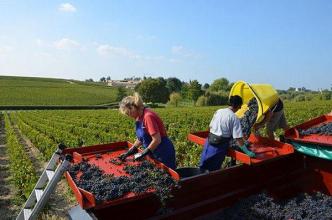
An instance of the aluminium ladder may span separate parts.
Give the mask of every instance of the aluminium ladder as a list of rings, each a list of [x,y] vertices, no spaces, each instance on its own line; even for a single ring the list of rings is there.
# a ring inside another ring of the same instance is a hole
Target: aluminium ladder
[[[39,213],[40,213],[47,202],[50,196],[54,190],[63,173],[69,169],[70,163],[72,159],[72,155],[66,155],[64,159],[61,154],[65,147],[63,144],[59,144],[58,148],[51,158],[35,186],[28,199],[24,205],[16,219],[17,220],[32,220],[37,219]],[[59,159],[63,160],[58,164]]]

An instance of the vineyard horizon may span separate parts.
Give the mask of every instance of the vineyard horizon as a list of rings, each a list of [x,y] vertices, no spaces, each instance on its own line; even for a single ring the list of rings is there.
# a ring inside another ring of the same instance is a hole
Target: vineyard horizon
[[[134,121],[130,118],[120,114],[116,109],[109,109],[107,110],[46,110],[2,112],[1,120],[5,120],[6,132],[6,145],[10,163],[10,175],[16,191],[16,204],[21,205],[33,187],[37,179],[36,169],[34,166],[34,160],[38,160],[43,163],[47,162],[59,143],[63,143],[68,147],[72,147],[89,146],[98,144],[122,141],[134,141],[135,137],[134,126]],[[211,107],[185,107],[179,108],[171,107],[154,109],[160,116],[164,122],[168,135],[175,145],[177,163],[178,167],[194,167],[198,166],[202,149],[201,147],[188,141],[187,136],[190,132],[207,130],[210,121],[215,111],[225,106],[215,106]],[[310,119],[327,113],[331,111],[332,105],[332,101],[313,101],[304,103],[292,102],[285,102],[285,113],[290,126],[294,126]],[[23,139],[31,142],[31,147],[38,151],[40,157],[31,159],[31,155],[20,139]],[[281,130],[276,133],[280,134]]]

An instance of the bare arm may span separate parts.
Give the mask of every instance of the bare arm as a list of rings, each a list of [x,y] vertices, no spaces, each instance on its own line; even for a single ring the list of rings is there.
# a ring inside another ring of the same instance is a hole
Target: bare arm
[[[156,133],[152,135],[151,134],[152,140],[148,147],[146,148],[148,148],[153,152],[158,146],[161,142],[161,137],[159,132]]]
[[[270,121],[271,117],[272,119],[273,113],[271,110],[268,110],[265,114],[264,118],[260,123],[254,124],[253,129],[256,131],[263,126],[266,122]]]

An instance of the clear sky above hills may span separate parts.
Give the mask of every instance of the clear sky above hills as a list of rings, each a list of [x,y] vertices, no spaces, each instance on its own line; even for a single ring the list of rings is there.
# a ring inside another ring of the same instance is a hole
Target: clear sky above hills
[[[269,83],[280,89],[303,86],[312,89],[332,87],[332,1],[328,0],[227,0],[166,0],[68,1],[30,1],[0,0],[0,75],[42,76],[47,77],[83,79],[89,78],[98,79],[103,76],[109,76],[113,79],[121,79],[125,77],[159,76],[168,77],[175,76],[185,81],[196,79],[203,83],[211,83],[215,78],[225,77],[232,81],[243,80],[255,83]]]

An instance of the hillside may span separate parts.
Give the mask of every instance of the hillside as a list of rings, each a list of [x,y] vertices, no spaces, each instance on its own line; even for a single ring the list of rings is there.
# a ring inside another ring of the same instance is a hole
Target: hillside
[[[57,79],[45,78],[23,77],[0,76],[0,106],[23,105],[33,106],[36,105],[76,105],[74,106],[83,105],[96,105],[114,102],[116,101],[117,89],[95,83],[89,83],[75,80]]]

